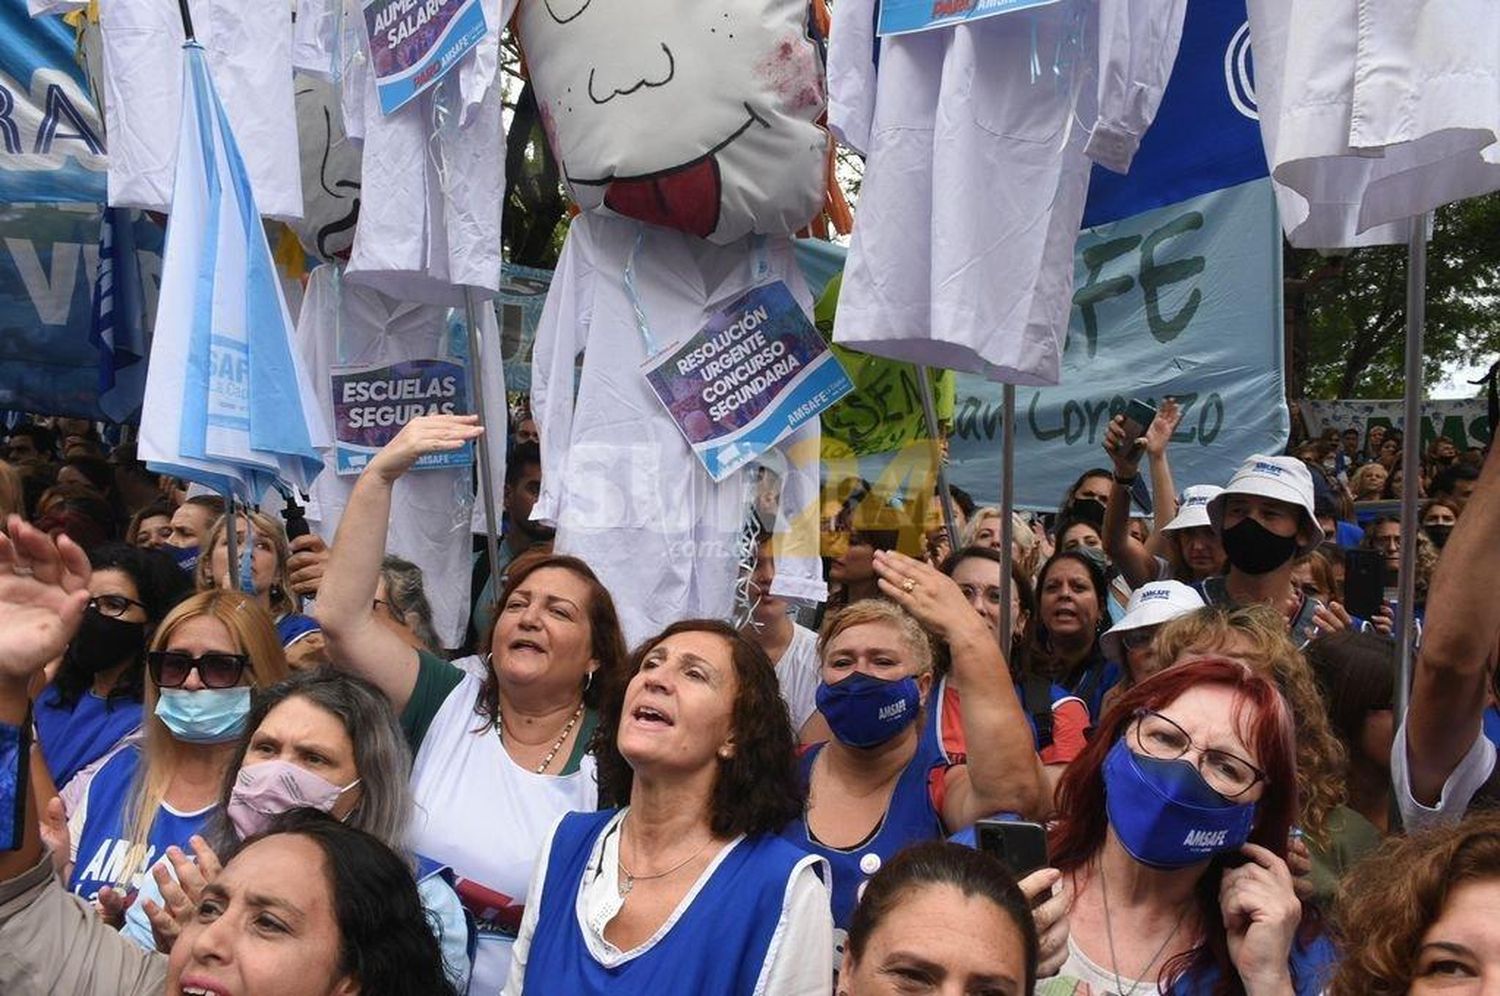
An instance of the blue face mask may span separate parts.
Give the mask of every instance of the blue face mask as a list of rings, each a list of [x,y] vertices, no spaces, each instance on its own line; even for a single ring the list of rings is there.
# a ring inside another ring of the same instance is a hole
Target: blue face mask
[[[1186,759],[1166,760],[1135,754],[1122,738],[1115,743],[1103,765],[1107,814],[1114,832],[1128,853],[1143,864],[1160,869],[1183,868],[1225,852],[1236,851],[1248,840],[1255,821],[1255,803],[1237,803],[1221,795],[1208,785],[1195,765]]]
[[[217,744],[236,740],[243,731],[250,708],[250,690],[248,686],[238,686],[233,688],[190,691],[172,688],[160,689],[155,713],[177,739],[194,744]]]
[[[190,573],[195,570],[200,553],[199,546],[180,547],[169,544],[165,549],[173,558],[181,569]]]
[[[905,729],[917,719],[920,703],[920,691],[915,678],[907,677],[897,680],[883,680],[857,672],[835,684],[819,684],[816,693],[816,705],[827,721],[834,736],[844,745],[860,748],[875,747],[888,741]]]

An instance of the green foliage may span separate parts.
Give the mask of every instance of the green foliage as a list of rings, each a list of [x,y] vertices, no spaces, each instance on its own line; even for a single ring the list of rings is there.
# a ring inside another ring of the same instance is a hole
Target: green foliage
[[[1284,253],[1288,332],[1291,355],[1289,393],[1312,398],[1389,398],[1402,396],[1406,313],[1406,246],[1384,246],[1353,250],[1343,257],[1327,258],[1314,251],[1287,248]],[[1434,233],[1428,249],[1424,380],[1429,388],[1440,380],[1442,368],[1478,355],[1500,351],[1500,193],[1445,206],[1437,212]]]

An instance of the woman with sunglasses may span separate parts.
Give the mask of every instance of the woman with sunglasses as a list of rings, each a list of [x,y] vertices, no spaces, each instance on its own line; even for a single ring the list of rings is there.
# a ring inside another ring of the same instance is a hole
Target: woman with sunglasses
[[[98,771],[69,820],[72,864],[66,876],[70,891],[98,903],[114,915],[121,893],[133,892],[147,868],[172,845],[185,848],[217,806],[224,775],[233,762],[250,707],[250,688],[268,686],[287,677],[287,662],[271,620],[259,605],[239,592],[217,590],[198,593],[180,604],[163,618],[147,654],[143,743],[121,751]]]
[[[1087,748],[1066,772],[1058,789],[1058,820],[1051,837],[1051,863],[1061,870],[1069,908],[1069,955],[1058,978],[1041,990],[1049,995],[1079,992],[1203,994],[1318,994],[1333,960],[1332,947],[1308,927],[1284,857],[1297,806],[1293,713],[1272,680],[1229,658],[1202,658],[1179,663],[1130,687],[1104,717]]]
[[[167,612],[192,591],[190,581],[168,555],[113,542],[87,551],[92,571],[88,584],[90,599],[81,623],[49,684],[35,700],[34,713],[37,740],[54,788],[74,797],[87,784],[86,779],[68,794],[69,783],[118,747],[141,728],[146,646]]]

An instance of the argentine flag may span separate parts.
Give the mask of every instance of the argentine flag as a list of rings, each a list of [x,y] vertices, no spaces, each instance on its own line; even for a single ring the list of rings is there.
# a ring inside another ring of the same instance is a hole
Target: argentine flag
[[[242,158],[212,83],[201,45],[191,40],[184,47],[184,94],[171,210],[167,229],[161,286],[142,411],[139,452],[151,469],[197,482],[254,503],[278,477],[305,491],[324,464],[319,450],[332,445],[327,421],[291,346],[293,328]]]

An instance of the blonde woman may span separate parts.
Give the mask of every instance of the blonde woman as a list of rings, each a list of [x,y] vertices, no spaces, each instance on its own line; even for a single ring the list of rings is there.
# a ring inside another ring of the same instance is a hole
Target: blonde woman
[[[97,903],[110,915],[118,914],[122,893],[137,887],[143,874],[173,844],[185,849],[217,805],[227,768],[236,761],[237,744],[250,709],[250,689],[272,685],[288,675],[288,665],[270,618],[258,604],[239,592],[212,590],[194,595],[169,612],[158,628],[147,653],[144,736],[140,745],[122,750],[98,771],[68,821],[69,848],[57,838],[49,840],[55,855],[69,854],[71,867],[60,868],[72,892]]]
[[[999,550],[1002,542],[1002,511],[994,507],[983,507],[976,511],[962,532],[960,549],[970,546],[980,546]],[[1034,578],[1039,562],[1038,538],[1030,523],[1018,513],[1013,513],[1012,561],[1020,567],[1025,577]]]
[[[220,517],[209,531],[196,568],[197,587],[201,590],[220,588],[246,591],[272,618],[278,636],[292,666],[299,667],[324,662],[324,639],[317,621],[303,613],[300,597],[290,588],[288,563],[291,553],[284,529],[274,518],[257,511],[237,513],[236,548],[240,564],[229,565],[226,539],[227,517]],[[249,586],[242,577],[246,542],[251,544]]]

